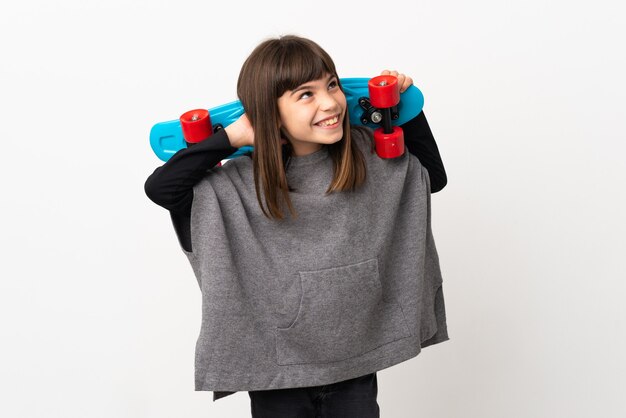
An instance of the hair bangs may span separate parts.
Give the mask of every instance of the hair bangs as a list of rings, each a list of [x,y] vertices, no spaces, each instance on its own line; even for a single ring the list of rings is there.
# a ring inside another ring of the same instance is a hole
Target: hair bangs
[[[337,76],[333,62],[321,48],[315,48],[310,45],[304,45],[300,42],[285,42],[284,46],[279,52],[279,64],[277,67],[276,80],[276,96],[280,97],[287,91],[292,90],[307,82],[320,79],[329,74],[335,76]]]

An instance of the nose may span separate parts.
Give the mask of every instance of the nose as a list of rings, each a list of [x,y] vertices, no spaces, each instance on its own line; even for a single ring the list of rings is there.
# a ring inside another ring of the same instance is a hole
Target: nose
[[[339,104],[336,97],[331,93],[326,91],[318,96],[319,106],[320,110],[325,111],[329,111],[338,110]]]

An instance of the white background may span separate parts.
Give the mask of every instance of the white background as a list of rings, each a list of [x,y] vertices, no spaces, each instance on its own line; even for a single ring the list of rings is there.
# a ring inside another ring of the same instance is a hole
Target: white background
[[[34,0],[0,5],[1,232],[0,333],[0,415],[4,417],[249,417],[249,397],[244,391],[214,403],[210,392],[193,392],[194,347],[200,324],[200,291],[164,210],[149,201],[142,190],[145,179],[160,164],[147,143],[150,126],[197,107],[211,107],[235,99],[236,78],[245,58],[264,38],[292,32],[315,40],[332,55],[342,77],[368,77],[387,67],[410,74],[425,94],[425,111],[443,157],[449,180],[447,188],[433,196],[433,227],[443,271],[450,341],[427,348],[417,358],[379,372],[379,402],[383,417],[480,418],[626,417],[625,307],[624,181],[626,177],[624,13],[618,1],[529,0],[513,2],[495,0],[419,2],[260,2],[158,1]]]

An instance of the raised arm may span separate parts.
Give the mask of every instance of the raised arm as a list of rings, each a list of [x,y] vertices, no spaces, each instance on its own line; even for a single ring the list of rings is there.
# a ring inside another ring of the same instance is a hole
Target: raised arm
[[[254,134],[247,117],[243,115],[237,121],[203,141],[193,146],[179,151],[175,154],[163,165],[155,170],[148,178],[145,183],[144,188],[147,195],[152,201],[170,211],[173,224],[180,243],[184,250],[191,252],[190,220],[193,197],[193,188],[205,175],[208,170],[214,167],[222,160],[233,154],[240,147],[253,144]]]
[[[447,183],[447,178],[443,163],[436,143],[423,111],[413,119],[401,126],[404,132],[405,146],[411,154],[415,155],[423,166],[428,170],[431,186],[431,193],[435,193],[444,188]]]
[[[228,136],[225,131],[221,130],[208,139],[188,148],[182,149],[175,154],[163,165],[157,168],[146,180],[144,188],[147,195],[153,202],[172,212],[183,213],[190,213],[193,196],[193,188],[204,176],[208,170],[214,167],[222,160],[238,150],[230,145]]]
[[[181,150],[175,154],[162,166],[157,168],[147,179],[144,188],[147,195],[152,201],[172,212],[181,213],[186,213],[190,211],[193,197],[193,188],[204,176],[208,170],[214,167],[222,160],[234,153],[237,149],[247,145],[253,145],[254,133],[245,114],[236,121],[224,129],[219,131],[207,139],[188,148]]]

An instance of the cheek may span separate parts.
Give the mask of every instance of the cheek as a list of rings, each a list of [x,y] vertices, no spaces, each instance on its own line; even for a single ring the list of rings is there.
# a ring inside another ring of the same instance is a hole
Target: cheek
[[[299,112],[295,111],[290,114],[290,117],[285,120],[285,126],[294,131],[305,129],[311,124],[311,121],[314,116],[305,112],[299,111]]]
[[[347,101],[346,96],[342,93],[344,92],[339,92],[341,93],[338,93],[337,101],[344,110],[344,114],[347,107]]]
[[[280,123],[282,128],[280,129],[284,136],[290,139],[300,136],[301,134],[303,123],[300,119],[296,117],[296,115],[291,114],[290,116],[285,118],[281,118]]]
[[[293,125],[293,113],[289,112],[289,109],[283,109],[279,111],[279,125],[282,130],[288,130],[292,129]]]
[[[280,121],[281,131],[285,132],[289,134],[291,132],[293,128],[293,124],[291,119],[287,118],[281,118]]]

